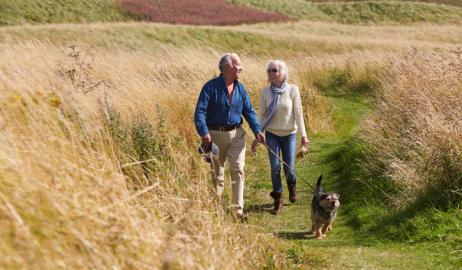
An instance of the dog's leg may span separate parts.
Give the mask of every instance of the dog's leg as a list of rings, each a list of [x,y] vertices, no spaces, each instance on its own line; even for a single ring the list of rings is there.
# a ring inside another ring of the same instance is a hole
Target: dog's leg
[[[316,239],[321,240],[319,239],[323,239],[323,234],[321,228],[322,230],[321,224],[316,224],[315,232],[316,234]]]
[[[325,223],[322,228],[322,236],[325,237],[328,231],[330,226],[331,226],[331,223]]]
[[[316,239],[321,240],[322,240],[324,236],[323,235],[321,231],[321,228],[319,228],[316,233]]]

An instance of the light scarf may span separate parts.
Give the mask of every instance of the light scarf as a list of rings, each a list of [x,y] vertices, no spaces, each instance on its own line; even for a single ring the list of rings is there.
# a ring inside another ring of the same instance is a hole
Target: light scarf
[[[279,97],[289,89],[289,85],[285,80],[281,85],[281,87],[278,87],[272,84],[271,84],[270,88],[271,96],[271,102],[268,107],[265,114],[266,115],[265,119],[261,122],[262,130],[265,130],[266,127],[269,123],[275,112],[276,112],[279,101]]]

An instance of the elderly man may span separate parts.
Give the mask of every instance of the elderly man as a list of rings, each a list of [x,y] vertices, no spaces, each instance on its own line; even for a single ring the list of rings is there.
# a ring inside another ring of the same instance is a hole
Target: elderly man
[[[238,80],[240,74],[242,70],[239,56],[234,53],[227,53],[220,59],[219,64],[220,76],[207,82],[203,87],[200,93],[196,107],[194,119],[197,132],[201,136],[203,145],[207,146],[213,142],[218,146],[219,150],[218,164],[211,162],[212,170],[212,179],[215,190],[218,196],[221,197],[224,187],[224,165],[227,158],[230,169],[232,189],[232,204],[236,209],[236,217],[243,217],[244,199],[243,201],[244,183],[245,144],[245,132],[241,125],[243,122],[241,116],[243,116],[249,124],[256,138],[259,142],[264,143],[265,139],[260,127],[257,116],[253,108],[248,94],[245,88]]]

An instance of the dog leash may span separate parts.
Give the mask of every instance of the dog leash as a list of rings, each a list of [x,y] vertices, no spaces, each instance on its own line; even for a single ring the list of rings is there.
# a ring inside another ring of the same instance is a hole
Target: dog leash
[[[295,172],[295,169],[290,166],[285,162],[284,162],[282,158],[277,154],[265,143],[263,144],[273,155],[277,156],[280,161],[291,170],[293,171],[295,175],[308,185],[314,191],[316,191],[316,188],[311,184]]]

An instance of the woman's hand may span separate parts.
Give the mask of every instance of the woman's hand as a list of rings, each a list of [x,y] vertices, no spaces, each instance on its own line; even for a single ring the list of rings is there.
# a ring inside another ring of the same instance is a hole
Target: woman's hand
[[[309,143],[310,143],[309,139],[305,136],[301,138],[301,146],[307,149],[308,150]]]
[[[301,144],[296,154],[296,158],[299,159],[303,158],[308,152],[308,146],[310,142],[308,138],[306,137],[302,137],[301,140]]]

